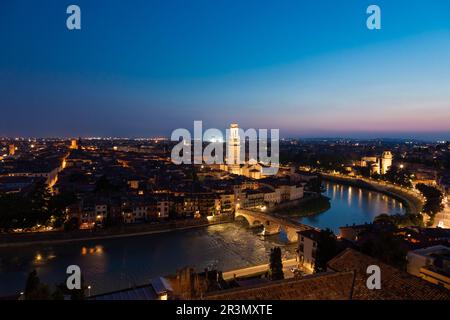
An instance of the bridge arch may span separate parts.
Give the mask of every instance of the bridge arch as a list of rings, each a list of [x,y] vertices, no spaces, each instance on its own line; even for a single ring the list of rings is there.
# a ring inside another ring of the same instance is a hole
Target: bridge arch
[[[276,234],[282,231],[286,234],[287,240],[292,243],[298,241],[298,231],[308,229],[312,227],[310,227],[283,217],[275,215],[270,215],[260,211],[245,209],[240,209],[235,211],[235,220],[247,220],[249,227],[264,226],[264,234]]]
[[[253,222],[252,226],[257,227],[258,226],[262,226],[263,225],[262,222],[256,219],[253,221]]]
[[[251,225],[248,219],[245,215],[236,215],[235,217],[235,221],[240,222],[241,222],[246,225],[251,226]]]

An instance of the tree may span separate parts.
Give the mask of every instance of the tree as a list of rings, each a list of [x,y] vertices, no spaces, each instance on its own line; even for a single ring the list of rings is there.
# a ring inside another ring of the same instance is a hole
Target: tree
[[[0,229],[29,228],[35,227],[37,224],[56,227],[61,226],[65,219],[65,208],[76,200],[75,194],[65,193],[56,195],[52,195],[49,189],[45,183],[41,182],[36,185],[29,193],[13,194],[4,194],[0,195],[0,225]]]
[[[28,203],[30,210],[23,215],[21,221],[21,227],[28,228],[34,227],[37,225],[45,225],[50,218],[51,214],[49,210],[49,203],[52,195],[50,190],[44,182],[39,182],[34,188],[28,197],[23,196],[23,201],[29,202]]]
[[[31,196],[32,211],[38,214],[42,214],[43,215],[48,214],[49,208],[49,203],[52,196],[50,190],[44,182],[42,182],[37,184],[32,193]]]
[[[65,296],[70,297],[71,300],[84,300],[85,298],[85,291],[89,288],[85,284],[84,278],[82,274],[81,277],[81,288],[79,289],[73,289],[69,290],[66,284],[67,283],[61,283],[56,285],[56,288],[51,297],[55,300],[59,300],[64,299]]]
[[[69,219],[64,223],[64,230],[67,231],[73,231],[78,229],[79,227],[79,219],[75,217],[73,217]]]
[[[81,276],[81,289],[76,289],[70,290],[70,294],[71,300],[84,300],[85,298],[85,291],[87,288],[87,286],[85,284],[84,278],[82,274]]]
[[[372,174],[372,178],[376,180],[380,180],[381,179],[381,175],[379,173],[375,172]]]
[[[319,173],[316,178],[308,180],[306,184],[306,187],[309,191],[318,193],[318,194],[322,193],[322,177]]]
[[[282,259],[281,249],[279,247],[275,247],[271,249],[270,258],[270,268],[269,275],[271,280],[279,280],[284,279],[284,277]]]
[[[64,289],[65,285],[61,284],[62,285],[57,285],[55,290],[52,294],[51,297],[52,300],[64,300]]]
[[[392,166],[391,166],[387,173],[383,176],[384,179],[392,183],[398,184],[405,187],[412,187],[411,178],[411,174],[408,170],[399,168]]]
[[[315,263],[314,268],[316,272],[322,272],[326,271],[328,261],[332,259],[336,255],[337,251],[337,242],[336,237],[333,232],[328,228],[324,230],[321,230],[317,241],[317,247]]]
[[[401,238],[397,237],[390,232],[382,231],[384,232],[378,232],[375,234],[362,240],[361,245],[361,251],[366,254],[376,258],[388,264],[392,265],[396,267],[403,268],[405,264],[406,260],[405,258],[407,253],[403,246]]]
[[[416,187],[423,195],[426,199],[426,201],[423,208],[423,211],[428,214],[433,216],[437,213],[443,210],[443,204],[442,206],[443,197],[443,193],[439,190],[437,188],[420,183]]]
[[[49,300],[50,298],[50,292],[48,286],[42,283],[41,283],[36,270],[33,270],[29,275],[27,279],[25,290],[25,299],[28,300]]]
[[[374,220],[374,224],[382,224],[387,225],[389,224],[398,228],[408,227],[412,226],[416,226],[423,227],[423,219],[421,214],[404,213],[406,214],[400,214],[392,215],[382,214],[377,216]]]
[[[70,192],[63,192],[52,196],[49,202],[49,214],[57,220],[56,223],[61,226],[65,220],[65,211],[68,206],[76,202],[77,198],[75,194]]]
[[[30,202],[28,199],[18,194],[0,194],[0,229],[4,229],[7,230],[15,228],[20,228],[24,227],[23,224],[30,212],[31,211]]]
[[[383,224],[395,224],[394,217],[384,213],[379,215],[374,218],[374,223]]]

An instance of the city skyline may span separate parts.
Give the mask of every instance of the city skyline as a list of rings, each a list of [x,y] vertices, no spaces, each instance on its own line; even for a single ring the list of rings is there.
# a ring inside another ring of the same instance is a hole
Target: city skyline
[[[82,10],[82,30],[70,31],[65,28],[66,4],[43,1],[38,4],[22,1],[2,3],[0,29],[1,49],[4,59],[0,59],[0,104],[3,116],[0,122],[0,136],[78,137],[99,136],[137,137],[168,136],[176,128],[192,128],[193,120],[202,120],[206,127],[224,128],[236,121],[244,128],[280,128],[280,137],[397,138],[431,140],[449,140],[450,62],[450,4],[445,1],[418,1],[413,4],[403,1],[376,1],[382,11],[382,30],[370,31],[365,27],[367,3],[354,0],[343,3],[324,1],[314,2],[284,1],[280,4],[265,1],[238,3],[195,1],[188,4],[180,1],[136,1],[132,5],[121,2],[77,1]],[[25,4],[33,14],[20,10]]]

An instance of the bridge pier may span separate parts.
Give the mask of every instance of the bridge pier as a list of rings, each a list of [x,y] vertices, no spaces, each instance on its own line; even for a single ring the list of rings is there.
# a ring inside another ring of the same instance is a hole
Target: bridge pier
[[[267,221],[265,225],[264,223],[264,227],[263,234],[266,235],[273,235],[277,234],[281,232],[281,226],[273,223],[270,223],[270,221]]]

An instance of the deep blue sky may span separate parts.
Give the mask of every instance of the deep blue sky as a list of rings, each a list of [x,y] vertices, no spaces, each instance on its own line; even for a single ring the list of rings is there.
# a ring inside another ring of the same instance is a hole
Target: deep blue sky
[[[0,0],[0,136],[138,136],[169,135],[172,130],[181,127],[192,129],[194,120],[204,120],[204,128],[215,127],[222,129],[234,121],[246,128],[279,128],[282,136],[320,136],[450,138],[450,0],[310,0],[306,1],[220,0],[135,0],[131,1],[105,0]],[[371,4],[380,5],[382,12],[382,31],[369,31],[366,27],[366,7]],[[80,5],[82,13],[82,31],[66,30],[66,9],[69,4]]]

